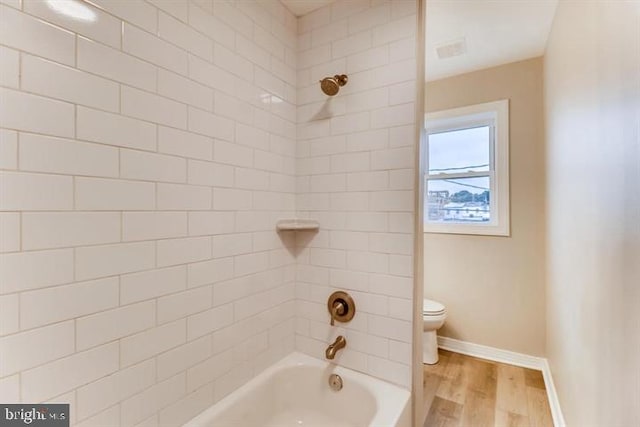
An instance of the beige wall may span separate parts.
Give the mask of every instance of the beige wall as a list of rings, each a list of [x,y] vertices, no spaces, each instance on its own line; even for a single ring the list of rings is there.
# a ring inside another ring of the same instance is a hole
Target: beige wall
[[[547,343],[548,357],[568,426],[640,426],[640,140],[640,2],[570,2],[560,1],[545,57],[545,102],[547,127],[548,203],[548,300]]]
[[[542,97],[543,93],[542,58],[536,58],[427,83],[425,111],[430,112],[503,99],[510,99],[510,153],[511,237],[498,237],[426,233],[424,242],[425,266],[425,297],[439,301],[447,306],[448,316],[445,326],[439,331],[440,335],[532,355],[545,355],[544,236],[544,143]]]

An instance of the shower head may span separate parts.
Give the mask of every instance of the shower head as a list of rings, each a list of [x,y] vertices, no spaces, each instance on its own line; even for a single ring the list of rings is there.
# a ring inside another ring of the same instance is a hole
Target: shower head
[[[347,75],[336,75],[332,77],[326,77],[320,81],[322,91],[327,95],[332,96],[336,95],[339,91],[340,87],[346,85],[348,81]]]

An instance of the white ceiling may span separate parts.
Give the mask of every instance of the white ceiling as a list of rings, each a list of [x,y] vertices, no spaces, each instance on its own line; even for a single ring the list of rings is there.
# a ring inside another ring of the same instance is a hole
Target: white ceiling
[[[427,2],[426,34],[426,79],[429,81],[543,55],[557,5],[557,0],[431,0]],[[444,59],[439,59],[435,48],[464,38],[467,52],[461,55]]]
[[[335,0],[280,0],[293,14],[297,16],[301,16],[313,11],[333,2]]]

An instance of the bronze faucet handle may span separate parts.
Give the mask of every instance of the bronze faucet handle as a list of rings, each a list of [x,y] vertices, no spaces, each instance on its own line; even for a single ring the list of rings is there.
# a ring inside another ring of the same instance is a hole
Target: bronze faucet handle
[[[335,326],[335,320],[337,316],[342,315],[343,315],[345,311],[345,307],[343,303],[338,301],[336,301],[333,306],[330,315],[331,313],[331,323],[330,321],[331,326]]]

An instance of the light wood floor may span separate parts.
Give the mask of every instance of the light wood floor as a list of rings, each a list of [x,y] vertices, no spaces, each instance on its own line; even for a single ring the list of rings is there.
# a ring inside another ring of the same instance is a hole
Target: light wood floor
[[[538,371],[480,359],[451,352],[440,350],[440,362],[435,365],[424,365],[424,399],[426,418],[424,427],[552,427],[553,424],[542,374]]]

